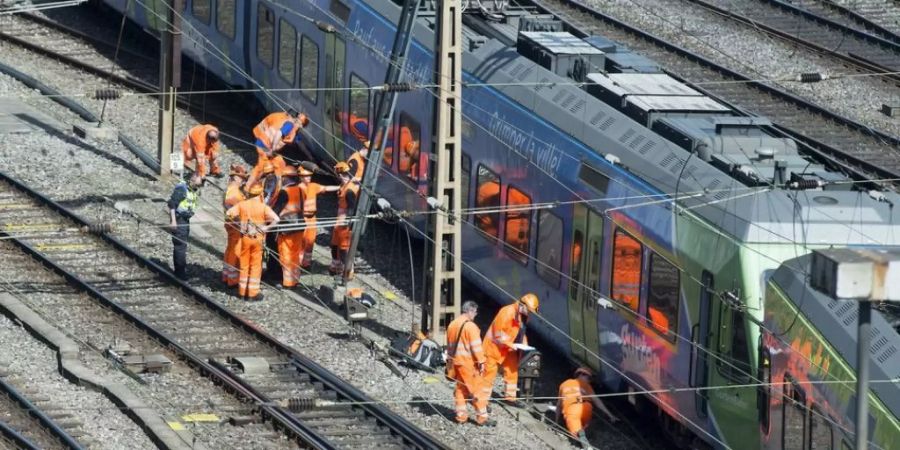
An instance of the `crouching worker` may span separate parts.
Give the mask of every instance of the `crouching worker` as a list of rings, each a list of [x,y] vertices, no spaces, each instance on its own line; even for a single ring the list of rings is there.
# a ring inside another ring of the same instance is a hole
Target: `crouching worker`
[[[561,414],[568,430],[582,444],[583,448],[592,448],[586,436],[586,431],[592,416],[594,406],[606,414],[610,422],[615,424],[618,420],[595,395],[591,382],[593,374],[589,368],[581,367],[574,372],[574,378],[564,381],[560,386],[558,395],[557,414]]]

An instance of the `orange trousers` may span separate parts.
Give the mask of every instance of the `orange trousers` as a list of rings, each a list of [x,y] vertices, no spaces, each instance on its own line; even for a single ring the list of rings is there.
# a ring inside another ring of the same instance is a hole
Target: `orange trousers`
[[[285,287],[291,287],[296,286],[300,278],[300,252],[304,242],[303,231],[294,231],[292,232],[283,232],[278,234],[277,240],[279,257],[279,261],[282,268],[282,285]]]
[[[240,242],[240,261],[239,284],[239,295],[243,297],[255,297],[259,294],[261,281],[263,250],[265,235],[258,235],[254,237],[248,236],[242,236]]]
[[[334,227],[331,241],[332,253],[332,261],[329,269],[331,273],[342,273],[345,269],[345,259],[351,244],[351,231],[349,226],[342,225]]]
[[[316,222],[317,220],[315,216],[310,217],[305,217],[304,219],[306,227],[303,231],[303,240],[300,251],[300,261],[302,268],[307,269],[311,268],[314,247],[317,234]]]
[[[573,435],[577,436],[578,433],[586,429],[592,416],[592,404],[588,401],[580,403],[573,403],[563,408],[562,414],[569,432]]]
[[[227,236],[227,243],[224,255],[224,261],[222,275],[223,282],[230,287],[236,287],[239,283],[240,247],[241,236],[239,231],[232,225],[226,224],[225,228]]]
[[[472,366],[466,365],[455,365],[456,379],[455,377],[456,384],[454,392],[455,416],[455,420],[459,423],[464,423],[468,421],[467,402],[471,402],[476,412],[476,422],[483,423],[488,420],[487,406],[489,397],[489,389],[487,389],[483,378]]]
[[[489,388],[492,388],[500,366],[503,368],[504,392],[504,399],[508,401],[515,401],[517,397],[518,369],[519,363],[519,351],[509,351],[504,359],[499,360],[489,357],[487,358],[485,370],[485,380]]]
[[[188,162],[196,161],[194,170],[201,178],[205,177],[209,171],[207,165],[208,161],[211,165],[211,175],[218,175],[222,173],[219,163],[218,152],[216,151],[210,151],[203,154],[202,156],[197,154],[190,146],[182,146],[183,157],[184,161],[184,167],[189,168]]]

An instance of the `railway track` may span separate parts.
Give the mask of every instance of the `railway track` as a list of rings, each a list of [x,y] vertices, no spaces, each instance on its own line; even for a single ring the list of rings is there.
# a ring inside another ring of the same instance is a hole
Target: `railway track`
[[[0,449],[6,444],[9,448],[31,449],[59,449],[80,450],[84,448],[79,442],[11,385],[0,377]]]
[[[95,299],[97,304],[123,318],[168,348],[199,371],[254,407],[256,413],[305,445],[314,448],[446,448],[443,444],[374,401],[352,386],[307,358],[173,277],[168,271],[137,254],[108,235],[77,232],[87,223],[55,203],[5,175],[0,173],[0,226],[19,248]],[[11,230],[21,230],[11,236]]]
[[[814,10],[799,7],[781,0],[687,0],[693,3],[736,21],[814,50],[819,53],[829,55],[872,73],[882,73],[884,78],[900,82],[900,37],[895,35],[885,38],[866,31],[860,30],[858,26],[848,22],[851,16],[844,14],[841,20],[835,20]]]
[[[570,32],[578,36],[602,35],[622,43],[659,63],[670,74],[749,115],[765,116],[772,120],[783,135],[795,138],[803,145],[805,150],[818,156],[831,166],[861,180],[895,180],[900,178],[900,138],[878,131],[814,104],[767,82],[755,81],[750,77],[721,65],[707,58],[612,17],[583,3],[572,0],[528,0],[534,5],[546,12],[555,14],[568,24]],[[893,181],[873,183],[885,187],[896,188],[900,183]]]
[[[900,5],[894,0],[845,0],[841,1],[825,0],[805,0],[792,2],[794,5],[818,15],[896,43],[900,43]]]

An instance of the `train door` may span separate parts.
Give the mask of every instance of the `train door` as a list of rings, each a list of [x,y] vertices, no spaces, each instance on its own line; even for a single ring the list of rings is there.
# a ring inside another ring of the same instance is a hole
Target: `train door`
[[[325,76],[324,107],[325,141],[326,151],[337,160],[344,160],[341,122],[343,91],[342,92],[345,69],[346,45],[344,41],[333,33],[326,33],[325,38]]]
[[[599,370],[599,346],[596,298],[599,293],[601,266],[603,220],[600,216],[582,205],[578,204],[574,208],[573,235],[571,254],[570,274],[571,278],[568,295],[569,301],[570,335],[573,339],[572,352],[574,357],[584,362],[594,369]]]
[[[709,359],[711,331],[710,326],[710,319],[712,315],[712,303],[713,275],[707,271],[703,271],[701,279],[702,284],[700,288],[699,307],[699,320],[692,330],[692,353],[694,357],[692,361],[692,376],[691,383],[692,387],[705,388],[708,384]],[[698,416],[707,417],[707,392],[704,388],[695,392],[695,406]]]

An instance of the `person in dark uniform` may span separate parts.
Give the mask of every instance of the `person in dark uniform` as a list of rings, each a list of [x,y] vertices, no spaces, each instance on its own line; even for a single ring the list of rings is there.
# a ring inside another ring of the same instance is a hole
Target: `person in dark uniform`
[[[199,204],[200,190],[202,179],[196,172],[187,183],[182,181],[175,186],[167,204],[170,215],[170,225],[172,229],[173,253],[174,276],[182,280],[187,280],[186,265],[186,253],[188,244],[190,220]]]

